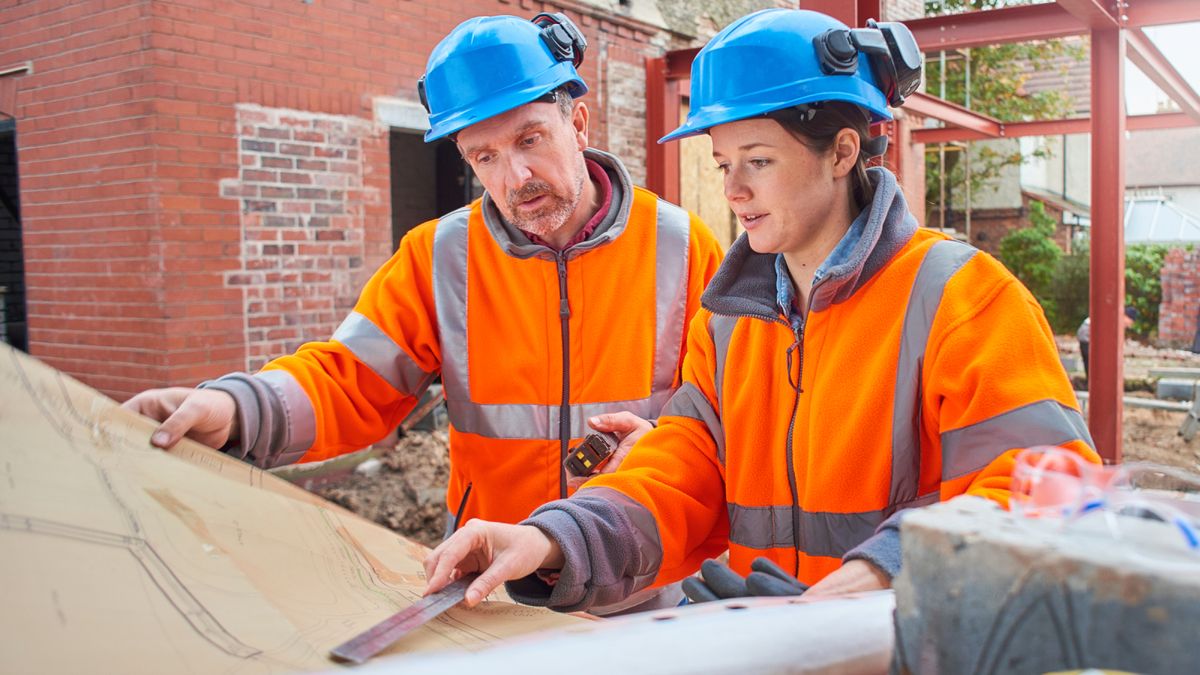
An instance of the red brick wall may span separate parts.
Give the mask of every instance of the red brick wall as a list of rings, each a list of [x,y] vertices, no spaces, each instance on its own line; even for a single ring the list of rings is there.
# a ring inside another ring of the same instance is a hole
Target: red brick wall
[[[110,391],[129,390],[137,383],[164,380],[164,280],[157,208],[163,192],[155,180],[156,151],[152,137],[157,89],[146,49],[146,36],[152,25],[149,2],[86,1],[6,3],[0,11],[0,65],[9,66],[32,60],[34,73],[16,78],[16,134],[21,195],[30,346],[34,354],[89,381],[106,384]]]
[[[979,249],[998,257],[1001,240],[1011,232],[1030,226],[1029,215],[1029,204],[1033,199],[1026,195],[1022,200],[1024,206],[1020,209],[996,209],[976,210],[972,214],[970,243]],[[1068,226],[1058,225],[1053,239],[1064,252],[1070,252],[1070,230]],[[946,225],[956,228],[960,232],[965,232],[965,220],[961,212],[949,212]],[[1062,208],[1043,202],[1048,216],[1061,224],[1062,218]],[[936,209],[931,209],[927,215],[929,224],[937,225],[938,214]]]
[[[240,288],[244,295],[245,341],[250,369],[256,370],[272,357],[294,351],[302,342],[329,336],[352,307],[369,270],[364,267],[371,232],[366,228],[366,211],[380,204],[380,190],[365,186],[363,144],[376,133],[372,125],[359,118],[270,109],[249,105],[238,105],[239,178],[222,181],[222,195],[239,199],[243,240],[239,268],[225,275],[226,288]],[[375,245],[377,255],[387,253]]]
[[[1176,247],[1168,252],[1161,271],[1162,299],[1159,310],[1159,344],[1164,347],[1191,348],[1197,331],[1197,322],[1200,315],[1200,251],[1187,251]]]
[[[152,385],[191,384],[227,371],[251,368],[305,340],[327,338],[368,274],[391,253],[386,129],[373,122],[373,97],[394,96],[415,100],[414,87],[431,47],[457,23],[473,15],[565,10],[580,23],[591,44],[582,72],[591,87],[592,145],[625,153],[640,178],[645,123],[636,100],[643,56],[662,54],[669,37],[628,20],[581,15],[577,5],[504,0],[322,0],[310,4],[296,0],[169,1],[85,0],[0,5],[0,66],[32,60],[35,72],[18,80],[15,112],[24,223],[31,353],[118,398]],[[351,143],[300,138],[295,133],[321,119],[343,125]],[[318,176],[345,176],[340,213],[320,211],[335,208],[336,198],[315,193]],[[350,151],[357,143],[358,159],[319,156],[318,147]],[[290,171],[261,163],[272,157],[295,162]],[[274,151],[255,150],[244,141],[276,143]],[[298,219],[286,225],[267,217]],[[269,119],[246,119],[255,110]]]

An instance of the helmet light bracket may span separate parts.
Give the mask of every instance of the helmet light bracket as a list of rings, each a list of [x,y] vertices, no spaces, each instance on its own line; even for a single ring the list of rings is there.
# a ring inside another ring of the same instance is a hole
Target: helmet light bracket
[[[909,29],[901,23],[868,21],[865,29],[831,29],[817,36],[814,42],[819,64],[823,72],[829,75],[852,75],[857,73],[858,53],[866,54],[879,83],[891,106],[898,107],[919,87],[922,71],[921,53]]]
[[[578,68],[582,63],[587,45],[586,39],[574,22],[561,12],[551,13],[542,12],[535,16],[531,21],[541,28],[541,38],[548,48],[555,59],[559,61],[570,61],[574,67]]]

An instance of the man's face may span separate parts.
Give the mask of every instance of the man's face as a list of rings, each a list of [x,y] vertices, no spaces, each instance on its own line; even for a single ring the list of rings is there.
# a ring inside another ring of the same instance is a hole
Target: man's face
[[[574,102],[570,117],[565,117],[557,103],[533,102],[463,129],[457,136],[458,147],[505,218],[519,229],[542,237],[563,227],[580,208],[587,172],[582,152],[587,146],[587,109],[582,103]]]

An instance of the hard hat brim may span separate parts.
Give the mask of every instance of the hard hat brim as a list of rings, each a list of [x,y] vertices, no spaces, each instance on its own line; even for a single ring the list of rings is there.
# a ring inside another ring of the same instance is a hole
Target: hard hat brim
[[[571,64],[563,62],[555,65],[533,81],[525,81],[508,91],[498,92],[482,104],[477,104],[431,117],[429,130],[425,133],[424,140],[428,143],[456,133],[472,125],[502,114],[534,101],[561,86],[567,86],[572,97],[578,98],[587,93],[588,89],[585,83],[575,72]]]

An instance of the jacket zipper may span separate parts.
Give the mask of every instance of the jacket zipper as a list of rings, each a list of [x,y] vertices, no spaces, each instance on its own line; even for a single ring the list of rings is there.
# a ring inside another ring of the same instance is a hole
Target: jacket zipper
[[[800,538],[800,509],[793,451],[793,439],[795,424],[802,388],[804,365],[804,338],[809,311],[817,290],[824,280],[819,278],[809,289],[808,306],[803,315],[800,324],[792,330],[796,341],[789,349],[787,362],[789,383],[795,391],[792,412],[789,422],[786,446],[786,457],[790,492],[792,497],[792,518],[793,546],[796,554],[795,561],[794,576],[799,578],[801,545]],[[795,383],[791,383],[791,350],[798,351],[798,371]]]
[[[797,483],[793,457],[793,438],[795,423],[795,416],[798,410],[803,372],[803,341],[806,324],[806,320],[793,330],[794,342],[788,351],[788,380],[795,393],[786,442],[786,451],[787,473],[793,509],[791,515],[793,539],[793,547],[796,553],[796,558],[793,576],[799,578],[800,535],[800,513]],[[788,322],[780,318],[748,313],[722,313],[723,315],[741,318],[752,318],[777,323],[792,328]],[[799,372],[795,383],[791,383],[791,351],[794,349],[799,351]]]
[[[564,500],[567,496],[567,477],[563,464],[569,451],[570,435],[569,389],[570,383],[569,327],[570,309],[567,292],[567,271],[565,253],[556,253],[560,302],[559,312],[561,327],[562,351],[562,394],[560,412],[560,455],[559,459],[560,487],[560,498]]]
[[[462,523],[462,518],[467,502],[472,490],[473,483],[469,482],[465,490],[457,510],[455,514],[450,534],[452,534],[458,530]]]
[[[791,515],[793,538],[793,545],[796,553],[795,562],[794,576],[799,578],[800,545],[800,512],[797,483],[793,454],[793,437],[795,425],[795,420],[802,391],[801,386],[802,382],[804,350],[803,340],[806,321],[803,321],[794,331],[795,341],[787,353],[788,380],[794,391],[794,400],[789,422],[786,444],[786,458],[789,486],[793,506]],[[799,364],[797,378],[795,383],[791,383],[791,354],[793,350],[798,351]]]

